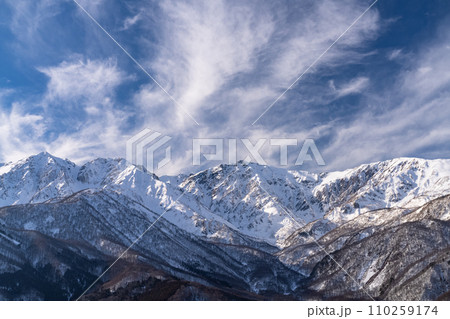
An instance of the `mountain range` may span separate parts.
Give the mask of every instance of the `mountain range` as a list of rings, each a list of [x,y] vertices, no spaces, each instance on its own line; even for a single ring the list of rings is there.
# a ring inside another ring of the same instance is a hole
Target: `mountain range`
[[[80,166],[44,152],[14,163],[0,164],[0,299],[5,300],[389,300],[450,300],[450,160],[428,160],[416,158],[401,158],[368,164],[343,171],[318,174],[241,162],[236,165],[221,165],[187,175],[159,177],[121,159],[97,159]]]

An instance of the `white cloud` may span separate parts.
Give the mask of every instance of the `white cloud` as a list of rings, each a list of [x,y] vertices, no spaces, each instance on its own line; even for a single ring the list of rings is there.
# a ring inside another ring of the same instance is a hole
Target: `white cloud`
[[[37,145],[35,141],[41,137],[45,130],[44,117],[40,115],[28,113],[24,110],[25,106],[18,103],[14,103],[10,111],[2,110],[0,108],[0,158],[4,161],[13,161],[18,160],[30,154],[37,153],[42,145]]]
[[[409,63],[405,70],[398,74],[396,83],[390,88],[383,92],[378,92],[380,107],[370,107],[351,123],[333,127],[333,137],[332,142],[324,152],[329,161],[328,170],[347,168],[354,165],[402,156],[412,156],[432,154],[436,154],[436,149],[440,149],[439,156],[450,156],[447,146],[450,140],[450,129],[448,123],[450,116],[450,77],[446,70],[450,63],[448,41],[441,39],[432,43],[428,43]],[[394,101],[400,101],[398,105],[393,105]]]
[[[250,126],[256,117],[340,35],[369,5],[356,0],[304,2],[295,7],[295,19],[292,14],[292,7],[286,3],[277,3],[254,1],[241,2],[233,1],[166,1],[161,2],[162,15],[157,34],[158,40],[147,48],[156,50],[156,58],[152,57],[146,64],[151,72],[166,89],[170,92],[202,126],[198,127],[163,94],[160,89],[151,83],[142,87],[135,96],[136,105],[142,110],[143,126],[160,131],[168,135],[185,137],[186,142],[174,146],[182,157],[192,145],[186,141],[191,137],[246,137],[250,138],[287,136],[281,129]],[[362,51],[367,41],[377,36],[379,28],[379,16],[376,8],[372,8],[323,58],[309,73],[315,74],[325,67],[333,68],[344,63],[360,62],[367,54]],[[340,88],[342,95],[355,93],[364,89],[369,83],[369,79],[360,77]],[[290,131],[289,137],[311,137],[308,132],[298,129],[297,133]],[[141,19],[142,26],[152,19]],[[276,105],[271,116],[277,113],[277,108],[281,105]],[[189,158],[183,162],[189,166]],[[148,43],[145,39],[141,45]],[[144,7],[141,12],[147,12]]]
[[[314,62],[353,22],[367,8],[367,4],[355,1],[327,1],[315,1],[312,8],[299,12],[301,18],[291,23],[283,26],[281,33],[284,41],[274,48],[279,52],[272,66],[272,76],[277,82],[280,87],[285,88]],[[316,72],[321,65],[331,65],[338,62],[350,63],[354,57],[352,49],[363,46],[366,40],[375,38],[379,28],[379,18],[377,9],[373,8],[365,14],[319,61],[315,67],[310,73]]]
[[[366,89],[369,83],[369,79],[366,77],[358,77],[353,79],[347,83],[338,88],[335,87],[334,82],[332,82],[331,88],[335,90],[335,94],[337,97],[341,97],[346,96],[352,94],[356,94],[360,93],[365,89]]]
[[[106,97],[114,93],[114,89],[125,79],[125,75],[118,69],[116,63],[111,60],[103,61],[97,60],[93,61],[89,60],[85,61],[80,60],[69,62],[65,61],[57,66],[39,68],[39,71],[45,74],[50,78],[47,87],[46,98],[50,100],[60,99],[61,100],[70,100],[82,98],[87,98],[92,102],[100,102]]]
[[[100,156],[122,156],[124,142],[123,129],[129,115],[118,108],[115,99],[115,93],[118,86],[129,78],[117,66],[113,60],[80,60],[69,62],[64,62],[54,67],[40,68],[41,72],[45,73],[49,78],[47,90],[43,100],[46,105],[70,108],[69,103],[74,103],[79,110],[80,114],[86,114],[73,121],[73,127],[67,127],[53,140],[48,143],[48,150],[58,156],[70,158],[75,161],[79,161]],[[53,125],[59,125],[59,118],[53,118]],[[53,108],[47,107],[46,113],[51,113]],[[77,122],[83,119],[81,123]]]
[[[2,111],[0,115],[0,157],[4,160],[13,160],[45,150],[58,156],[80,162],[96,157],[123,156],[125,141],[123,130],[130,114],[119,110],[114,97],[116,88],[121,84],[125,77],[122,71],[110,60],[64,62],[56,66],[39,69],[49,77],[46,93],[39,102],[33,101],[38,105],[44,105],[44,109],[39,109],[39,113],[32,113],[25,111],[32,106],[32,100],[19,104],[15,103],[10,112]],[[75,106],[77,117],[73,118],[66,116]]]
[[[286,3],[224,1],[167,1],[161,3],[164,15],[161,19],[163,28],[158,33],[157,57],[147,63],[163,86],[205,127],[200,130],[205,132],[239,135],[252,129],[251,124],[261,112],[335,40],[368,6],[356,0],[337,1],[305,2],[295,7],[295,20],[292,16],[292,8]],[[359,49],[365,45],[366,40],[374,38],[378,33],[379,18],[376,8],[372,8],[309,73],[317,73],[320,66],[334,67],[340,63],[358,62],[365,55]],[[153,85],[142,87],[137,96],[138,104],[146,115],[148,127],[158,127],[159,123],[166,123],[165,129],[168,133],[193,130],[193,122]],[[353,90],[362,89],[367,80],[362,79]],[[221,126],[217,125],[218,117],[223,119]],[[226,132],[217,132],[223,126]]]
[[[88,160],[99,157],[124,157],[123,153],[125,149],[126,139],[124,135],[123,128],[127,119],[127,115],[123,112],[111,110],[103,110],[100,116],[91,116],[81,129],[74,133],[67,134],[61,133],[55,140],[48,144],[48,150],[53,154],[64,158],[68,158],[75,162],[82,163]]]
[[[92,15],[95,16],[106,13],[105,6],[105,0],[77,0],[78,3],[87,11]],[[79,13],[85,15],[83,14],[85,13],[81,12]],[[72,2],[72,0],[68,1]],[[75,3],[72,5],[76,5]],[[107,5],[111,5],[110,3]]]
[[[7,22],[5,21],[14,36],[15,41],[11,46],[17,55],[33,60],[40,57],[35,53],[45,51],[48,55],[50,49],[48,45],[48,35],[45,31],[50,30],[54,31],[56,29],[47,29],[51,20],[61,12],[62,1],[54,0],[38,0],[34,1],[22,0],[5,0],[6,5],[8,5],[11,13]]]
[[[127,119],[127,114],[116,110],[103,110],[99,116],[91,116],[78,131],[66,134],[62,132],[54,139],[50,141],[44,136],[50,127],[46,126],[45,113],[39,114],[26,113],[24,104],[15,103],[10,111],[0,111],[0,159],[5,162],[16,161],[20,159],[43,151],[47,151],[57,156],[64,158],[68,158],[78,163],[82,163],[93,158],[100,157],[122,157],[126,140],[122,129]]]
[[[124,20],[123,25],[120,30],[123,31],[130,29],[132,27],[142,19],[144,13],[140,12],[135,15],[130,17],[128,17]]]
[[[48,19],[54,16],[59,12],[58,1],[56,0],[38,0],[31,3],[26,0],[5,0],[12,12],[11,19],[9,25],[13,33],[20,37],[20,40],[25,40],[30,41],[44,20]]]
[[[156,26],[143,6],[136,15],[120,20],[115,29],[131,27],[137,23],[152,30],[158,38],[148,46],[148,38],[136,43],[141,53],[149,48],[149,58],[143,63],[158,80],[201,124],[199,128],[164,95],[150,80],[136,91],[134,99],[141,121],[135,126],[147,126],[172,136],[195,137],[242,137],[254,139],[262,137],[297,137],[301,139],[318,136],[321,131],[330,129],[329,125],[319,126],[314,133],[300,128],[288,134],[281,128],[251,127],[253,120],[344,31],[370,4],[356,0],[299,2],[293,9],[290,4],[254,1],[177,1],[165,0],[160,3],[162,15]],[[117,88],[126,78],[113,60],[71,60],[52,66],[38,69],[49,77],[43,105],[70,104],[79,107],[88,119],[75,130],[61,130],[52,141],[46,141],[37,133],[34,148],[45,147],[56,155],[77,160],[100,156],[124,155],[124,131],[127,115],[118,110],[114,97]],[[359,62],[364,56],[363,48],[366,42],[378,35],[379,17],[376,8],[372,8],[323,58],[309,74],[318,74],[325,68],[332,68],[343,63]],[[360,92],[370,81],[362,77],[338,87],[336,94],[340,96]],[[95,17],[106,14],[109,8],[101,1],[81,1],[82,5]],[[178,170],[182,162],[189,166],[190,158],[185,158],[191,144],[180,142],[176,147],[179,157],[174,159]],[[31,118],[37,123],[50,116],[51,108],[47,108],[38,118]],[[93,23],[88,19],[83,19],[89,26],[90,31]],[[270,116],[277,116],[277,104]],[[128,48],[131,43],[123,43]]]
[[[388,60],[395,60],[399,58],[403,55],[403,50],[401,49],[395,49],[391,51],[390,51],[387,56]]]
[[[161,6],[167,16],[163,31],[164,41],[159,57],[151,63],[152,67],[157,73],[160,78],[172,88],[173,93],[188,112],[195,114],[199,109],[213,106],[203,104],[205,99],[224,87],[236,75],[242,72],[249,72],[254,68],[258,52],[268,41],[274,29],[273,22],[268,14],[256,14],[250,5],[243,3],[235,4],[231,2],[217,1],[197,1],[187,2],[164,1]]]
[[[417,57],[412,69],[405,74],[403,78],[403,84],[402,88],[410,94],[422,99],[435,95],[440,90],[449,88],[450,84],[450,72],[448,72],[448,67],[450,64],[450,49],[448,45],[450,38],[440,39],[438,42],[427,46],[425,50]]]

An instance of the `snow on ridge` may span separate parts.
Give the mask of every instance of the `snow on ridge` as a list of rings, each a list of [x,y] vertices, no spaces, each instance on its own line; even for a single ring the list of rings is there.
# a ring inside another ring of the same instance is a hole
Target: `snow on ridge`
[[[436,197],[450,193],[450,160],[429,160],[413,158],[402,158],[362,165],[344,171],[319,174],[242,162],[235,165],[223,164],[188,175],[168,176],[161,178],[143,171],[121,159],[96,159],[79,166],[67,160],[62,160],[45,152],[20,161],[0,166],[0,206],[44,202],[50,199],[65,197],[84,189],[113,192],[123,195],[159,214],[169,211],[163,218],[187,231],[209,237],[232,238],[232,232],[237,231],[254,238],[258,238],[272,245],[280,245],[299,226],[291,221],[290,213],[303,224],[322,219],[336,225],[341,224],[371,210],[390,207],[419,206]]]

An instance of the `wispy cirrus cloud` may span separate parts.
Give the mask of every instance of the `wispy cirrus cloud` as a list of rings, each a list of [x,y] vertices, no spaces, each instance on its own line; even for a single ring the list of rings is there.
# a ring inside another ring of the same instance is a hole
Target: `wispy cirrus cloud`
[[[400,156],[416,156],[420,154],[425,157],[436,157],[438,153],[440,157],[449,157],[450,153],[446,145],[450,139],[450,130],[447,122],[450,117],[450,78],[447,70],[450,63],[450,38],[446,36],[438,36],[427,44],[408,64],[404,70],[397,75],[394,86],[387,90],[379,93],[390,98],[378,100],[377,103],[386,103],[381,107],[370,107],[353,121],[344,125],[337,125],[333,128],[332,141],[326,151],[327,157],[333,159],[329,164],[330,169],[337,168],[346,168],[348,157],[356,164],[387,159]]]
[[[119,69],[115,61],[110,59],[102,60],[85,60],[73,59],[52,67],[38,68],[48,77],[47,90],[43,96],[44,114],[52,119],[51,126],[47,131],[58,132],[48,143],[50,151],[76,160],[92,158],[99,151],[109,155],[120,155],[125,140],[123,136],[125,124],[129,116],[126,112],[121,110],[116,101],[116,91],[119,86],[129,79],[123,71]],[[65,127],[61,133],[61,125]]]
[[[288,3],[220,1],[213,2],[199,1],[164,1],[161,6],[165,15],[158,43],[156,57],[148,63],[166,86],[187,110],[200,118],[202,132],[222,130],[235,134],[248,134],[252,121],[261,112],[344,31],[367,6],[356,1],[332,2],[303,1],[294,14]],[[310,73],[315,74],[326,65],[333,69],[346,58],[346,63],[359,62],[362,56],[359,50],[365,46],[365,42],[376,37],[379,27],[378,12],[374,9],[356,25],[333,51],[326,55]],[[149,125],[153,127],[152,112],[158,110],[158,121],[172,123],[174,131],[184,129],[190,130],[191,123],[181,114],[181,119],[176,120],[174,107],[162,98],[157,98],[158,90],[151,85],[142,87],[137,96],[152,96],[153,100],[148,99],[140,105],[149,115]]]
[[[0,129],[2,140],[0,147],[0,156],[7,161],[16,160],[24,156],[45,150],[62,157],[69,158],[75,161],[81,161],[96,157],[102,153],[106,156],[120,156],[125,142],[124,131],[129,114],[120,110],[116,104],[115,97],[117,87],[127,79],[123,73],[111,59],[103,60],[88,60],[84,61],[76,59],[70,62],[66,61],[52,67],[39,68],[48,78],[47,89],[38,101],[29,99],[20,103],[14,103],[9,110],[3,110],[0,114],[1,124]]]
[[[281,130],[271,125],[252,128],[251,123],[259,114],[270,103],[334,41],[367,7],[368,3],[364,4],[356,1],[347,1],[337,4],[331,1],[318,2],[305,0],[297,7],[295,14],[287,3],[222,1],[163,1],[160,6],[162,17],[158,24],[158,38],[148,48],[153,50],[152,58],[144,62],[158,80],[202,126],[196,127],[150,80],[148,85],[142,85],[134,97],[134,103],[144,115],[140,125],[162,131],[169,135],[189,137],[234,136],[258,138],[270,136]],[[324,66],[333,69],[343,63],[359,63],[363,59],[366,42],[376,37],[379,29],[379,17],[375,8],[355,26],[330,53],[326,55],[310,73],[317,75]],[[181,143],[174,148],[183,156],[189,148],[190,143]],[[361,78],[353,90],[362,90],[369,80]],[[155,18],[144,15],[140,23],[140,27],[145,26],[145,21]],[[311,112],[305,109],[296,109],[294,113]],[[148,12],[144,3],[138,12]],[[142,39],[141,45],[148,45],[148,39]],[[299,137],[307,134],[297,131]],[[280,101],[278,107],[282,108],[284,102]],[[186,166],[190,163],[187,157]],[[293,134],[291,129],[287,134]]]
[[[402,49],[395,49],[391,51],[390,51],[387,56],[388,59],[391,60],[395,60],[401,57],[403,53]]]
[[[47,91],[45,96],[48,101],[60,100],[64,102],[78,100],[82,98],[88,99],[90,103],[100,103],[106,98],[115,94],[115,88],[128,78],[122,71],[118,69],[116,62],[110,59],[106,60],[89,60],[84,61],[81,59],[72,58],[71,61],[64,61],[56,66],[38,68],[38,70],[46,75],[49,79],[47,86]]]
[[[0,154],[3,161],[11,161],[18,160],[26,156],[40,151],[42,144],[36,144],[36,140],[39,140],[45,132],[45,124],[43,116],[41,115],[29,113],[25,110],[25,106],[19,103],[14,103],[9,110],[0,110]]]
[[[271,110],[252,128],[251,123],[370,5],[370,1],[345,0],[297,1],[212,1],[166,0],[158,2],[135,1],[131,2],[79,1],[162,85],[202,125],[198,128],[88,17],[71,1],[38,0],[33,2],[7,0],[11,15],[7,23],[14,38],[9,45],[22,64],[38,74],[32,80],[40,84],[23,97],[16,93],[16,107],[12,107],[10,96],[2,99],[1,115],[4,120],[3,132],[10,131],[23,143],[22,152],[46,149],[60,156],[77,159],[101,156],[124,156],[124,139],[146,126],[174,137],[174,167],[168,168],[172,173],[189,164],[190,137],[246,137],[254,141],[262,137],[314,138],[320,141],[329,169],[344,168],[363,162],[411,154],[433,154],[448,137],[445,126],[448,81],[446,41],[443,37],[413,50],[405,47],[377,48],[377,38],[390,27],[377,9],[382,3],[369,10]],[[377,73],[384,62],[396,68],[395,72]],[[11,148],[1,145],[0,156],[7,158]],[[274,157],[279,156],[268,145],[264,151]],[[11,120],[23,124],[13,128]],[[387,73],[390,85],[383,84]],[[26,139],[26,129],[34,134]]]
[[[336,97],[341,97],[352,94],[356,94],[360,93],[365,89],[366,89],[369,84],[369,78],[365,77],[357,77],[344,84],[337,88],[333,80],[330,81],[330,86],[331,88],[334,92]]]
[[[256,13],[252,11],[255,7],[248,3],[217,1],[165,1],[160,4],[165,15],[162,24],[160,50],[156,58],[150,62],[151,67],[169,88],[184,107],[190,113],[196,113],[206,109],[218,107],[210,103],[207,99],[234,81],[237,75],[250,72],[255,69],[260,50],[267,44],[272,34],[274,27],[271,16],[265,12]]]
[[[138,12],[138,13],[132,16],[128,17],[124,20],[123,25],[120,29],[122,31],[128,30],[129,29],[138,23],[143,18],[143,14],[142,12]]]

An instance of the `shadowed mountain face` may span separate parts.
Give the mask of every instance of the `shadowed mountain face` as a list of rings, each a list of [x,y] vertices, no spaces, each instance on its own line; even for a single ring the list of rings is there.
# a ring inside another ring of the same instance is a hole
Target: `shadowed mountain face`
[[[345,171],[317,175],[300,171],[292,171],[254,164],[222,165],[187,176],[159,177],[142,171],[120,159],[98,159],[80,166],[44,153],[20,161],[0,166],[0,300],[75,300],[132,244],[139,239],[105,275],[83,295],[82,299],[100,300],[228,300],[341,299],[432,300],[449,298],[450,236],[450,160],[428,160],[405,158],[365,165]]]

